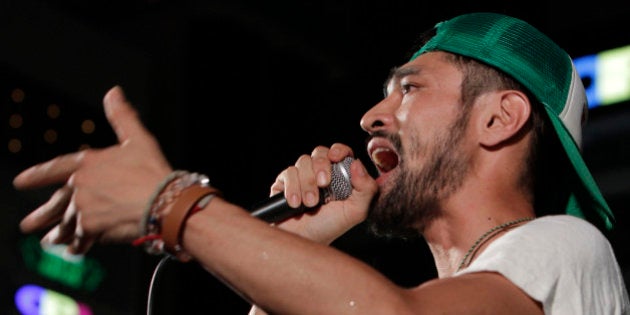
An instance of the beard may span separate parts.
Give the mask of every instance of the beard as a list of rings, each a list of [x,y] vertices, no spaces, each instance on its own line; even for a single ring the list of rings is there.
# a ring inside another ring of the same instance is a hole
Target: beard
[[[427,159],[426,163],[419,169],[413,169],[402,159],[397,168],[398,175],[390,188],[382,191],[372,204],[367,220],[369,230],[377,236],[409,238],[419,237],[429,222],[442,215],[441,202],[453,194],[462,184],[466,175],[470,168],[471,157],[460,144],[464,137],[469,115],[465,108],[452,125],[447,134],[436,138],[433,143],[422,147],[418,144],[410,149],[410,156],[419,157],[422,152],[432,152]],[[399,136],[395,135],[388,135],[401,157],[405,156]],[[418,139],[414,139],[413,143],[420,143]]]

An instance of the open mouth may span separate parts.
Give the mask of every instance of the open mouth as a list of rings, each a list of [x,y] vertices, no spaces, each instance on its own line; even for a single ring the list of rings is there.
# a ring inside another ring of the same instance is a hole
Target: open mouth
[[[386,173],[396,168],[399,163],[399,157],[397,153],[394,149],[390,147],[388,142],[374,140],[369,143],[368,147],[368,151],[373,162],[377,168],[380,173]]]

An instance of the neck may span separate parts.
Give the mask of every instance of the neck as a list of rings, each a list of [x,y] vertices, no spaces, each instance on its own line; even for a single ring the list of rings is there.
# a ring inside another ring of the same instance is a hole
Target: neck
[[[508,230],[524,223],[524,218],[534,218],[534,212],[530,203],[522,199],[511,199],[511,202],[478,203],[476,207],[458,205],[456,200],[450,200],[451,204],[443,207],[442,215],[427,224],[423,232],[423,237],[427,242],[434,258],[439,278],[450,276],[473,261],[487,246],[502,235]],[[476,204],[469,200],[466,205]]]
[[[441,201],[439,211],[440,215],[426,224],[422,232],[433,254],[439,277],[447,277],[457,272],[465,257],[464,266],[472,261],[490,244],[505,233],[502,225],[513,221],[535,216],[531,197],[522,186],[519,173],[514,171],[514,159],[517,153],[509,153],[515,150],[523,150],[512,146],[506,146],[497,152],[483,151],[475,156],[474,165],[466,174],[466,178],[457,191]],[[478,240],[486,233],[492,234],[485,236],[483,240]],[[496,228],[496,231],[487,232]]]

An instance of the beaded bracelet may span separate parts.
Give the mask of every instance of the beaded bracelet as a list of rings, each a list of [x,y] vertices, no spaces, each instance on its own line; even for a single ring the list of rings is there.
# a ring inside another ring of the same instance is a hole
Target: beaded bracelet
[[[188,172],[180,170],[175,170],[169,174],[159,183],[157,188],[151,196],[143,212],[143,218],[140,223],[140,235],[147,235],[151,234],[149,224],[155,224],[155,222],[148,223],[153,219],[154,219],[158,208],[163,205],[159,204],[164,202],[162,194],[169,184],[175,180],[183,176]],[[161,200],[158,203],[158,198]]]
[[[165,253],[161,224],[162,218],[166,213],[170,204],[176,200],[184,189],[193,186],[198,186],[209,187],[209,179],[204,175],[181,170],[177,170],[170,173],[158,186],[154,193],[151,197],[144,211],[143,218],[140,224],[140,233],[141,237],[133,241],[132,245],[137,246],[143,244],[146,252],[157,255]]]

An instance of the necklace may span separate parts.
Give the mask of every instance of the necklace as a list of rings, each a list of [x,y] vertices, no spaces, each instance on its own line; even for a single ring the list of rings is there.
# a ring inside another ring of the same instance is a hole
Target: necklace
[[[526,217],[504,223],[496,226],[489,230],[479,237],[468,251],[464,256],[457,270],[458,271],[462,269],[466,264],[467,266],[467,261],[469,257],[477,248],[482,242],[495,233],[500,231],[506,228],[519,223],[535,219],[532,217]]]

